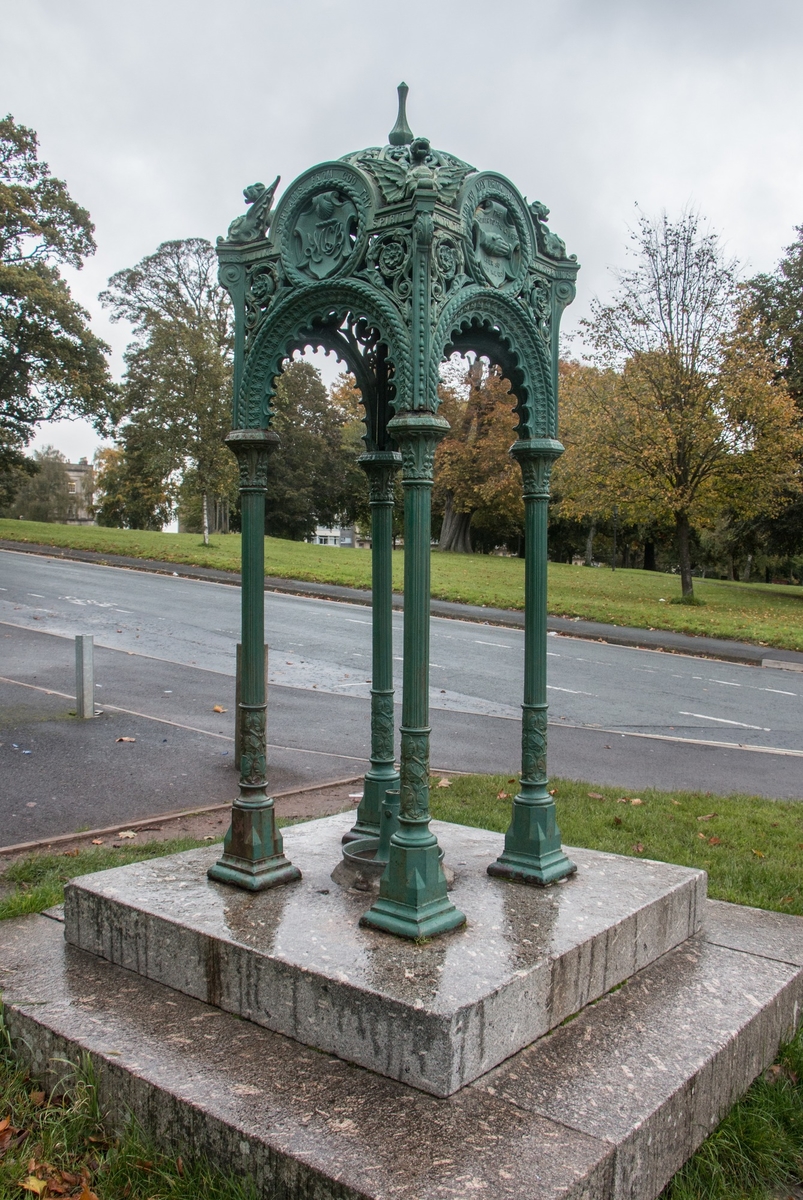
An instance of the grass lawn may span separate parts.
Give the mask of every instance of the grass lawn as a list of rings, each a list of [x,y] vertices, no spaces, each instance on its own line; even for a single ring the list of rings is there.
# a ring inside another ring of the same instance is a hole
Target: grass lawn
[[[556,779],[553,783],[565,843],[703,868],[709,872],[709,895],[717,899],[802,915],[803,805],[760,798],[646,790],[636,795],[603,786]],[[29,1194],[63,1194],[86,1200],[192,1200],[201,1195],[212,1200],[250,1200],[247,1182],[226,1178],[205,1160],[184,1161],[157,1153],[136,1128],[114,1141],[103,1129],[90,1072],[84,1063],[67,1098],[48,1097],[15,1065],[8,1045],[4,1057],[0,1024],[0,1200],[21,1196],[20,1182],[32,1179]],[[803,1029],[668,1186],[663,1200],[778,1200],[779,1188],[803,1177]],[[15,862],[1,879],[11,892],[0,903],[0,918],[38,911],[60,901],[64,882],[73,876],[206,844],[189,838],[166,842],[57,854],[33,855]],[[440,819],[502,831],[508,823],[515,776],[455,776],[447,787],[433,787],[433,813]],[[40,1184],[50,1178],[58,1187],[45,1193]]]
[[[730,638],[803,651],[803,587],[695,580],[695,594],[704,604],[693,608],[671,602],[680,597],[680,577],[660,573],[629,570],[588,569],[555,563],[549,566],[549,613],[619,624]],[[240,538],[238,534],[214,535],[206,548],[198,534],[171,534],[39,523],[0,519],[0,538],[238,571],[240,566]],[[435,553],[432,557],[432,593],[436,598],[478,605],[514,609],[523,608],[523,563],[520,559]],[[265,557],[267,574],[284,578],[370,589],[370,554],[363,550],[319,546],[268,538]],[[393,555],[394,585],[400,592],[403,584],[403,550]]]

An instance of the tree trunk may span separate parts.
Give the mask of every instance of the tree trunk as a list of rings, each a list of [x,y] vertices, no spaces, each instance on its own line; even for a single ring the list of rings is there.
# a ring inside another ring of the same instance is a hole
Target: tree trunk
[[[208,507],[208,500],[207,493],[205,490],[202,495],[203,530],[203,541],[205,546],[209,546],[209,530]]]
[[[593,520],[588,531],[586,542],[584,560],[584,565],[589,567],[593,565],[593,542],[596,529],[595,523]]]
[[[693,582],[691,569],[690,546],[690,527],[687,512],[677,512],[676,517],[676,528],[680,569],[682,598],[693,598]]]
[[[653,541],[645,541],[644,548],[644,570],[652,571],[656,571],[655,544]]]
[[[748,583],[750,581],[752,568],[753,556],[752,554],[748,554],[742,576],[742,582]]]
[[[470,528],[473,512],[454,512],[452,493],[447,493],[443,520],[439,542],[438,550],[471,554],[472,550]]]

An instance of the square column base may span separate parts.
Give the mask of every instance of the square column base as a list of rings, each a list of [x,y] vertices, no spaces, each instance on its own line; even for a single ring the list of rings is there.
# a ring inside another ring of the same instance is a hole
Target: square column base
[[[511,824],[505,836],[505,849],[498,859],[487,867],[489,875],[536,886],[548,886],[574,873],[577,867],[562,850],[559,831],[555,817],[555,805],[550,796],[548,803],[528,803],[517,796],[514,801]]]
[[[274,805],[272,800],[268,804],[257,807],[233,806],[232,822],[224,840],[223,853],[220,859],[208,868],[207,874],[210,879],[242,888],[249,891],[259,891],[300,879],[302,873],[283,854],[283,839],[276,826]]]

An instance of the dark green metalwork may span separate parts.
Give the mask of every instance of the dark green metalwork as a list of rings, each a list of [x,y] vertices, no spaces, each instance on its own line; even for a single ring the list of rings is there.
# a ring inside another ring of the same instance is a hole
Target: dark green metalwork
[[[547,788],[547,663],[546,659],[547,571],[547,515],[550,475],[554,461],[563,451],[562,445],[554,439],[534,439],[515,443],[512,451],[519,460],[523,476],[525,507],[525,653],[524,702],[522,706],[522,763],[521,788],[513,803],[512,821],[506,835],[504,853],[488,869],[489,874],[531,884],[548,885],[575,871],[576,867],[562,851],[553,798]]]
[[[386,793],[399,787],[399,775],[395,765],[394,742],[394,705],[392,631],[392,530],[395,476],[401,464],[401,455],[392,451],[374,451],[361,456],[360,463],[368,478],[371,515],[372,553],[372,663],[371,714],[371,765],[364,779],[364,789],[355,824],[344,837],[344,842],[367,837],[378,837],[380,832],[380,816]]]
[[[300,878],[300,871],[284,857],[281,835],[276,825],[274,802],[267,792],[266,733],[266,702],[264,634],[264,521],[268,458],[280,439],[272,430],[233,430],[226,441],[235,454],[239,464],[243,553],[242,576],[242,640],[240,794],[233,804],[231,825],[225,837],[222,857],[207,871],[210,878],[256,891]]]
[[[449,426],[437,414],[440,363],[454,351],[483,355],[502,368],[516,397],[517,439],[513,449],[523,468],[526,503],[526,677],[523,716],[522,782],[503,853],[492,873],[546,884],[574,870],[560,848],[553,801],[546,788],[546,514],[549,474],[556,454],[558,331],[562,310],[572,300],[578,264],[546,224],[548,210],[541,202],[528,203],[504,176],[480,171],[413,135],[406,120],[406,85],[399,86],[399,115],[387,143],[319,165],[300,176],[270,209],[278,183],[245,189],[249,209],[218,242],[221,282],[233,299],[236,327],[233,425],[239,437],[260,439],[270,430],[275,379],[293,351],[307,346],[334,351],[355,376],[365,410],[365,467],[371,489],[374,550],[374,648],[371,763],[353,836],[377,836],[382,800],[397,780],[392,749],[392,655],[390,629],[390,508],[385,496],[401,451],[405,506],[405,612],[399,820],[377,901],[363,920],[409,938],[445,932],[464,920],[447,895],[437,842],[429,827],[429,600],[430,498],[435,447]],[[243,575],[244,625],[261,621],[261,550],[246,529],[244,502]],[[253,718],[255,762],[264,763],[264,709],[253,701],[262,718]],[[255,864],[257,849],[240,839],[238,855]],[[246,779],[235,807],[242,809],[253,787]],[[248,643],[256,657],[262,644],[261,629]]]

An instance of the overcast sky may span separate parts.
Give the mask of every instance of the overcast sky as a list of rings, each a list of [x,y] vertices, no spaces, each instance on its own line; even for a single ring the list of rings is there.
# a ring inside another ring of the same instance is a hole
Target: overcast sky
[[[38,131],[42,154],[96,224],[97,254],[71,281],[75,296],[91,311],[96,331],[113,345],[118,374],[127,331],[109,324],[95,297],[112,272],[135,263],[166,239],[197,235],[213,240],[244,207],[241,192],[246,183],[282,176],[282,187],[313,163],[385,141],[396,116],[396,83],[409,83],[408,118],[413,131],[480,168],[497,170],[553,210],[549,223],[582,263],[577,300],[566,316],[569,329],[586,310],[591,296],[611,293],[611,267],[624,264],[627,235],[638,204],[650,215],[694,205],[708,218],[749,272],[771,269],[803,220],[803,155],[801,151],[803,6],[799,0],[552,0],[414,0],[357,4],[333,0],[135,0],[0,0],[0,109]],[[35,443],[53,442],[72,458],[92,453],[97,442],[86,426],[45,427]]]

